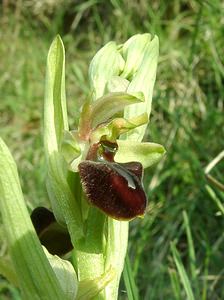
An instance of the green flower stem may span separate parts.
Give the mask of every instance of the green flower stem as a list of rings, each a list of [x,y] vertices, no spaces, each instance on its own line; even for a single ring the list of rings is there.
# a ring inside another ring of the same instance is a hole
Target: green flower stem
[[[105,289],[105,299],[117,300],[118,292],[120,278],[123,270],[124,264],[127,248],[128,242],[128,238],[129,222],[125,221],[119,221],[109,218],[108,219],[108,237],[106,253],[106,260],[105,269],[110,265],[115,269],[116,273],[114,280],[107,285]]]
[[[10,253],[23,295],[23,299],[49,300],[56,299],[67,299],[61,289],[58,281],[52,268],[47,258],[44,253],[34,229],[32,223],[25,205],[19,181],[16,165],[5,143],[0,138],[0,207],[2,219],[4,225]]]
[[[104,260],[103,253],[98,254],[94,253],[89,253],[83,249],[83,251],[75,251],[75,253],[78,269],[78,273],[79,281],[89,280],[93,280],[93,281],[104,274]],[[103,291],[92,299],[97,300],[102,300],[106,299],[104,295],[104,291]]]
[[[110,269],[108,269],[106,273],[105,273],[99,277],[98,277],[93,280],[84,280],[79,283],[79,288],[77,298],[77,300],[92,300],[97,298],[93,298],[97,295],[103,290],[108,283],[110,283],[114,276],[114,271],[111,267]]]
[[[91,240],[93,240],[98,236],[97,232],[91,231],[91,235],[86,238],[86,242],[82,246],[82,251],[78,250],[75,250],[76,267],[78,271],[78,276],[80,281],[87,280],[93,280],[105,273],[112,268],[114,273],[114,275],[109,284],[106,285],[104,290],[93,299],[96,300],[116,300],[118,295],[118,289],[121,275],[123,268],[127,247],[128,239],[128,232],[129,222],[122,221],[118,221],[111,218],[107,217],[104,231],[104,235],[106,239],[103,253],[94,253],[91,248]]]

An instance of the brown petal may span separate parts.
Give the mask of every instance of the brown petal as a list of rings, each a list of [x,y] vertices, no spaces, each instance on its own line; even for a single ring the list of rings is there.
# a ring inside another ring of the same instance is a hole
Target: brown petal
[[[141,181],[143,177],[143,167],[141,163],[139,162],[129,162],[127,163],[119,163],[119,165],[123,166],[125,168],[136,175]]]
[[[66,228],[62,227],[56,220],[52,212],[44,207],[38,207],[34,209],[31,215],[31,219],[37,234],[39,238],[42,245],[46,247],[48,251],[52,254],[62,256],[73,249],[71,242],[70,236]]]
[[[134,168],[132,164],[131,169],[135,170],[135,171],[131,171],[121,164],[116,163],[84,161],[79,164],[79,169],[82,185],[89,201],[94,205],[113,218],[120,220],[129,220],[135,218],[135,217],[144,215],[147,201],[145,193],[141,184],[139,166]],[[140,176],[136,176],[135,172],[136,172]]]

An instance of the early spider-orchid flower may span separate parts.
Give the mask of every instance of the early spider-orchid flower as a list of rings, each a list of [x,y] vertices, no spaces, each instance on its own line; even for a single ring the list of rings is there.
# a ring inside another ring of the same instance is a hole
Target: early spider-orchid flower
[[[46,89],[44,108],[44,143],[47,171],[46,186],[51,205],[51,211],[43,207],[34,209],[30,218],[22,194],[15,163],[6,145],[0,138],[0,209],[7,239],[11,263],[5,263],[5,276],[22,290],[23,299],[70,300],[78,299],[117,300],[119,283],[124,264],[128,239],[128,221],[145,215],[147,200],[142,181],[144,169],[159,161],[165,153],[163,146],[154,143],[142,142],[150,116],[152,95],[156,74],[158,55],[158,38],[147,34],[137,34],[121,45],[110,42],[97,52],[89,66],[90,94],[81,111],[79,125],[75,130],[69,128],[67,114],[65,92],[65,60],[63,43],[57,35],[50,48],[47,60]],[[66,253],[66,260],[57,256],[64,256]]]

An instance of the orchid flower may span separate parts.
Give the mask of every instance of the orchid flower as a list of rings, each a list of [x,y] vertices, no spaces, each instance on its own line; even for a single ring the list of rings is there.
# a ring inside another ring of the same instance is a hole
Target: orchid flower
[[[44,108],[44,143],[47,171],[46,185],[52,209],[37,208],[32,212],[30,220],[23,198],[14,161],[3,141],[0,142],[0,206],[4,225],[5,225],[12,265],[10,270],[22,292],[24,299],[80,299],[117,300],[119,283],[127,248],[129,221],[137,217],[144,217],[148,201],[143,186],[143,170],[160,160],[165,152],[164,146],[150,142],[142,142],[149,120],[158,56],[158,38],[149,34],[137,34],[120,46],[111,41],[98,51],[91,61],[89,69],[90,93],[81,110],[78,128],[70,129],[68,124],[65,91],[65,60],[64,47],[61,39],[58,35],[51,45],[47,60],[46,89]]]

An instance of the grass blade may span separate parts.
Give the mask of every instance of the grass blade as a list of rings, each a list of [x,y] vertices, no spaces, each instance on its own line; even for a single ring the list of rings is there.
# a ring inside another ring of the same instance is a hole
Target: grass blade
[[[214,201],[218,208],[220,212],[224,215],[224,206],[217,196],[213,189],[210,186],[206,185],[205,187],[212,200]]]
[[[183,213],[184,224],[186,231],[188,243],[188,250],[190,262],[190,267],[192,279],[192,281],[194,284],[195,290],[196,288],[197,295],[199,295],[199,291],[197,279],[196,261],[195,251],[194,246],[193,240],[190,228],[189,219],[187,214],[185,210]]]
[[[176,300],[181,300],[181,288],[180,283],[177,272],[176,271],[176,270],[171,269],[170,268],[169,273],[170,276],[172,289]]]
[[[139,299],[137,286],[136,286],[133,274],[131,267],[130,261],[128,255],[126,255],[124,267],[123,274],[123,276],[129,300],[137,300]]]
[[[188,276],[181,260],[180,255],[174,244],[175,243],[171,243],[171,250],[173,257],[175,263],[180,277],[182,283],[184,287],[184,289],[187,295],[187,299],[190,300],[195,300],[193,293]]]

